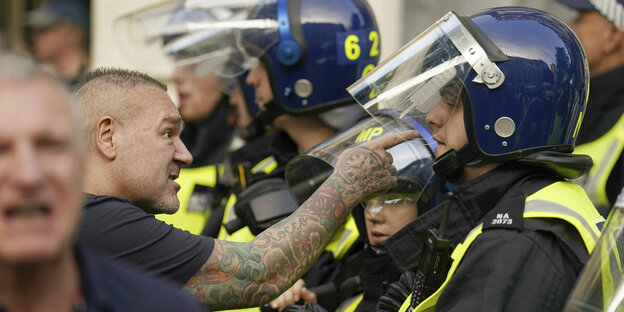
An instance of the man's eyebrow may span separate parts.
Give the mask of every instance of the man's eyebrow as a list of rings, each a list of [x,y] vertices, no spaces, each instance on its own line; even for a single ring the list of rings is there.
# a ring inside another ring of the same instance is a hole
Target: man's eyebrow
[[[168,116],[164,118],[163,117],[163,122],[168,123],[170,123],[175,125],[183,123],[181,117],[177,116]]]

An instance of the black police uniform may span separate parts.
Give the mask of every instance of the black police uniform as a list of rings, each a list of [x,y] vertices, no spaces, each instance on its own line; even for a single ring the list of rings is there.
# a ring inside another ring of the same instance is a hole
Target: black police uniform
[[[435,307],[436,311],[447,311],[458,309],[465,311],[560,311],[582,267],[589,255],[577,230],[569,224],[558,219],[522,219],[525,197],[561,179],[544,170],[523,166],[511,161],[471,181],[458,186],[453,192],[447,234],[453,248],[462,242],[469,232],[479,224],[503,212],[515,217],[514,226],[496,226],[484,229],[467,251],[454,275],[441,294]],[[439,205],[421,216],[385,241],[390,254],[401,270],[414,269],[423,251],[425,232],[440,223],[443,205]]]

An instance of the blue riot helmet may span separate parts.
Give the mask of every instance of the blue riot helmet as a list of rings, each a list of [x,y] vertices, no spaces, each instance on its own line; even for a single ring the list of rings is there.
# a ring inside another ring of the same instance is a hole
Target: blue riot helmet
[[[240,42],[238,46],[241,50],[239,62],[244,63],[246,58],[255,57],[266,67],[274,99],[267,110],[274,117],[283,113],[296,114],[317,113],[352,103],[352,99],[345,90],[352,83],[377,64],[379,56],[379,35],[376,21],[368,4],[363,0],[264,0],[250,13],[249,20],[274,22],[274,27],[243,29],[240,34]]]
[[[114,32],[127,59],[135,66],[147,71],[153,72],[165,67],[191,67],[198,76],[215,75],[221,79],[223,92],[230,94],[236,82],[232,79],[239,73],[232,73],[232,66],[228,62],[233,49],[228,49],[231,44],[231,25],[246,19],[250,8],[257,3],[257,0],[185,0],[161,4],[145,8],[123,15],[114,22]]]
[[[399,120],[409,117],[427,124],[431,129],[431,138],[443,142],[442,133],[449,123],[439,125],[431,122],[432,113],[443,109],[448,122],[454,115],[456,107],[463,103],[463,120],[468,142],[466,146],[436,156],[436,172],[451,179],[460,175],[462,167],[483,161],[500,162],[515,160],[551,169],[566,177],[578,177],[592,165],[588,157],[571,155],[586,105],[589,85],[589,74],[585,54],[578,39],[565,23],[547,13],[535,9],[518,7],[500,7],[486,10],[468,17],[459,16],[452,11],[447,14],[348,89],[357,101],[373,116],[389,113]]]
[[[369,243],[368,246],[378,253],[384,252],[379,237],[372,232],[375,226],[368,231],[367,223],[376,225],[379,221],[372,220],[384,220],[385,235],[392,234],[391,228],[396,230],[441,202],[444,188],[440,188],[435,192],[424,192],[435,177],[432,167],[435,157],[434,151],[435,141],[429,144],[420,137],[397,145],[387,150],[393,156],[393,163],[397,170],[397,185],[381,194],[366,199],[352,211],[353,219],[361,238]],[[431,136],[419,121],[409,118],[398,120],[389,115],[380,115],[375,118],[365,118],[351,127],[342,131],[315,147],[293,158],[287,165],[285,172],[286,182],[290,192],[299,204],[305,201],[332,173],[339,156],[345,149],[377,138],[404,130],[417,129],[425,137]],[[382,213],[385,218],[379,219]]]
[[[288,187],[297,202],[301,204],[331,175],[338,158],[345,149],[374,139],[405,130],[417,129],[425,137],[430,136],[427,129],[418,121],[409,117],[399,120],[389,115],[380,114],[375,118],[366,118],[349,128],[342,131],[315,147],[293,158],[287,165],[285,172],[285,176]],[[420,202],[423,191],[435,175],[432,167],[435,157],[433,149],[436,145],[436,142],[425,143],[423,138],[417,138],[388,149],[393,158],[393,163],[397,170],[398,184],[385,194],[399,196],[393,198],[409,198],[415,202],[419,202],[419,213],[423,213],[439,201],[440,197],[433,201]],[[386,200],[392,199],[385,195]]]

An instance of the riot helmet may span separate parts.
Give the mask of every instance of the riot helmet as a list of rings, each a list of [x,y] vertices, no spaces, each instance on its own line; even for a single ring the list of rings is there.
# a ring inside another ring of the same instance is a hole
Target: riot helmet
[[[356,209],[353,213],[361,233],[367,233],[363,228],[365,213],[373,219],[383,211],[394,215],[392,220],[401,220],[414,219],[416,215],[421,214],[443,199],[440,193],[434,199],[423,196],[423,192],[434,176],[432,166],[435,156],[432,148],[435,142],[430,145],[423,142],[421,137],[413,140],[406,141],[387,150],[393,156],[393,163],[397,170],[398,185],[379,195],[368,199],[361,203],[361,209]],[[285,175],[288,188],[298,203],[303,203],[332,173],[338,157],[345,149],[374,139],[405,130],[417,129],[425,136],[429,136],[428,131],[421,123],[408,117],[402,120],[395,119],[391,116],[378,115],[377,118],[365,118],[353,126],[340,132],[321,144],[292,159],[287,165]]]
[[[251,11],[247,22],[256,21],[258,25],[273,25],[273,27],[241,29],[234,44],[240,51],[232,56],[233,63],[239,63],[240,72],[254,70],[247,65],[254,63],[248,59],[256,59],[265,69],[270,82],[271,99],[264,99],[266,110],[261,112],[271,120],[282,114],[316,114],[353,103],[352,99],[345,90],[352,83],[377,64],[379,56],[379,35],[376,22],[369,6],[364,0],[289,0],[263,0]],[[332,122],[331,118],[320,118],[334,128],[343,128],[355,120]],[[256,91],[256,102],[260,99]]]
[[[114,22],[114,32],[120,43],[121,50],[128,60],[143,70],[153,71],[172,66],[179,68],[184,67],[192,69],[198,77],[213,75],[220,79],[220,87],[224,93],[230,94],[234,87],[236,82],[232,73],[233,67],[229,62],[232,52],[230,48],[232,27],[237,27],[238,23],[247,18],[249,8],[256,4],[257,0],[210,1],[200,0],[185,0],[170,2],[145,8],[123,15]]]
[[[489,9],[468,17],[449,12],[426,30],[354,84],[347,89],[372,116],[390,115],[399,120],[409,117],[420,121],[430,128],[430,138],[445,143],[441,138],[453,117],[460,119],[464,125],[467,141],[466,145],[456,147],[443,155],[438,155],[436,173],[455,177],[464,166],[483,161],[498,162],[517,160],[549,168],[567,177],[579,176],[592,162],[585,157],[570,156],[586,106],[589,84],[589,76],[586,58],[582,47],[576,36],[564,22],[540,10],[520,7],[502,7]],[[445,115],[441,124],[433,122],[434,113]],[[464,111],[462,116],[457,115],[459,108]]]

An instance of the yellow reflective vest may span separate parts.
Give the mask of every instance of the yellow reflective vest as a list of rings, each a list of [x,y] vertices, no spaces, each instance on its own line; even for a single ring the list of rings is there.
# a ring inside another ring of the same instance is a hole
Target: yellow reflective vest
[[[589,253],[595,248],[600,232],[597,224],[604,222],[604,218],[598,214],[590,200],[580,186],[570,182],[561,181],[549,185],[526,198],[525,203],[523,218],[550,218],[560,219],[573,225],[579,233]],[[455,247],[451,255],[452,263],[446,278],[441,287],[416,307],[410,307],[411,295],[405,300],[399,311],[435,311],[435,306],[441,293],[453,276],[463,257],[472,243],[482,232],[483,223],[471,230],[462,243]]]
[[[609,131],[599,138],[591,142],[576,146],[574,152],[576,154],[584,154],[589,155],[595,164],[587,175],[575,182],[577,182],[583,186],[589,197],[596,206],[607,207],[611,206],[607,197],[606,186],[608,179],[624,148],[624,114]]]
[[[337,230],[326,247],[326,250],[332,252],[335,259],[340,259],[344,256],[359,237],[359,232],[356,225],[355,220],[351,214],[350,214],[344,223]],[[217,239],[239,242],[249,242],[255,237],[246,226],[231,234],[227,232],[224,226],[222,226]],[[234,210],[234,206],[236,202],[236,196],[232,194],[227,202],[224,214],[223,225],[237,218]]]
[[[219,166],[215,165],[210,165],[194,168],[181,168],[177,181],[181,187],[177,195],[180,202],[180,208],[175,214],[162,214],[156,215],[156,218],[169,224],[181,229],[186,230],[193,234],[200,235],[207,220],[210,216],[212,209],[208,199],[212,197],[208,193],[216,187]]]
[[[355,311],[360,303],[363,299],[364,297],[364,293],[357,295],[349,298],[343,301],[337,309],[336,311],[339,312],[351,312]]]

